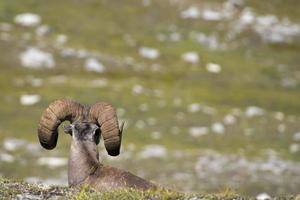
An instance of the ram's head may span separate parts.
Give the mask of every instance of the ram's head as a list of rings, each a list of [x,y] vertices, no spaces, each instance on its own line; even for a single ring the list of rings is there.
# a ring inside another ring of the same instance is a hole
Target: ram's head
[[[58,128],[61,123],[67,120],[71,123],[75,122],[85,122],[97,125],[100,129],[100,133],[102,134],[104,141],[105,147],[109,155],[114,156],[119,156],[122,137],[123,126],[124,124],[123,122],[119,129],[117,114],[115,110],[109,103],[101,102],[95,104],[91,106],[84,106],[78,103],[71,100],[63,99],[52,102],[48,107],[43,113],[40,120],[38,127],[38,134],[39,140],[42,146],[47,149],[52,149],[56,147],[58,136]]]

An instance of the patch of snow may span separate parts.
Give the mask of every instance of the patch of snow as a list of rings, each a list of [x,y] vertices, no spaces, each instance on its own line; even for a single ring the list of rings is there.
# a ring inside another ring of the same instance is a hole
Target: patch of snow
[[[105,70],[105,68],[103,64],[96,59],[94,58],[88,58],[85,62],[84,66],[87,71],[90,71],[99,73],[103,73]]]
[[[261,193],[256,196],[256,200],[270,200],[271,198],[271,196],[266,193]]]
[[[189,63],[196,64],[198,63],[200,59],[199,60],[199,56],[197,52],[187,52],[183,54],[182,57],[183,60]]]
[[[191,127],[189,130],[189,135],[194,136],[192,137],[197,137],[205,135],[209,133],[209,129],[206,127]]]
[[[21,13],[23,14],[19,14],[15,16],[14,21],[17,24],[27,27],[33,27],[39,25],[41,21],[41,17],[39,15],[31,13]]]
[[[187,9],[181,12],[180,16],[182,17],[180,18],[187,19],[196,19],[200,17],[200,12],[198,8],[193,6],[191,7],[190,7]]]
[[[211,128],[214,133],[219,134],[224,134],[225,130],[225,128],[223,124],[219,122],[216,122],[212,124]]]
[[[28,106],[33,105],[37,103],[41,100],[41,96],[36,94],[32,94],[34,95],[23,95],[20,97],[20,101],[21,105],[23,105]]]
[[[221,72],[221,66],[218,64],[212,63],[208,63],[206,66],[206,70],[211,73],[215,73],[216,74]]]
[[[42,157],[37,160],[37,164],[43,166],[47,166],[51,168],[61,167],[67,165],[68,161],[68,159],[67,158],[59,157]]]
[[[141,47],[139,50],[139,54],[143,57],[149,59],[156,59],[160,56],[160,52],[157,49],[148,47]]]
[[[144,159],[151,158],[165,158],[167,155],[167,149],[163,146],[155,144],[151,145],[148,145],[143,148],[139,154],[139,157]]]
[[[51,53],[46,52],[34,47],[30,47],[20,54],[21,63],[23,67],[35,69],[44,68],[52,68],[55,66],[55,62],[53,57]]]
[[[247,107],[247,108],[245,112],[246,117],[250,117],[249,118],[257,116],[261,116],[265,114],[265,111],[261,108],[254,106],[251,106]]]

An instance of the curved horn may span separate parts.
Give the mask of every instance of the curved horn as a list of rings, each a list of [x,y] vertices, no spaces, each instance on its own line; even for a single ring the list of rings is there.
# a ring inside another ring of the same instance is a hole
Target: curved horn
[[[48,150],[55,148],[57,142],[58,136],[58,128],[61,123],[66,120],[72,122],[77,118],[80,116],[83,111],[83,106],[80,104],[71,100],[63,99],[59,100],[57,100],[51,103],[48,107],[43,113],[40,119],[38,126],[38,135],[40,143],[45,149],[50,149]]]
[[[121,141],[122,131],[123,127],[119,128],[117,115],[115,110],[111,104],[103,102],[101,102],[93,105],[90,110],[90,118],[92,121],[96,121],[97,123],[100,127],[101,131],[104,141],[105,147],[109,155],[114,156],[115,156],[119,155],[120,151]]]

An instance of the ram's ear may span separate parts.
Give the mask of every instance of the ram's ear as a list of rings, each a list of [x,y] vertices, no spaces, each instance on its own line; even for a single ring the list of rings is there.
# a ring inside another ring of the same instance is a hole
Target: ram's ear
[[[66,124],[63,128],[65,133],[72,135],[72,131],[73,129],[71,128],[75,127],[71,124],[67,125]]]

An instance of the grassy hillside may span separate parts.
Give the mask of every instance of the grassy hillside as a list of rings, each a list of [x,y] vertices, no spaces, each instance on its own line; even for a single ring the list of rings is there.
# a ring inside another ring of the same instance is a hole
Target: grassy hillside
[[[88,0],[84,1],[32,0],[23,1],[11,0],[1,0],[0,8],[0,176],[21,179],[31,182],[41,181],[47,183],[66,184],[66,160],[69,151],[70,141],[67,135],[60,133],[57,149],[49,152],[39,147],[36,135],[36,126],[42,111],[55,99],[66,97],[88,104],[100,101],[110,101],[117,109],[120,119],[126,121],[122,151],[118,158],[109,158],[100,143],[101,157],[104,162],[128,170],[145,178],[174,187],[181,191],[214,192],[230,187],[243,194],[254,195],[265,192],[271,195],[296,194],[300,189],[300,135],[299,115],[300,111],[300,70],[300,27],[299,2],[295,0],[257,1],[205,1],[187,0],[183,1],[137,0],[110,1]],[[51,55],[54,65],[47,68],[45,63],[35,69],[24,65],[21,57],[30,47]],[[19,14],[28,12],[36,14],[42,19],[39,24],[29,27],[18,24],[15,17]],[[89,71],[86,66],[89,59],[94,59],[103,65],[104,71]],[[28,106],[21,102],[24,95],[38,95],[38,101]],[[53,166],[42,159],[51,157],[60,158],[63,164]]]

